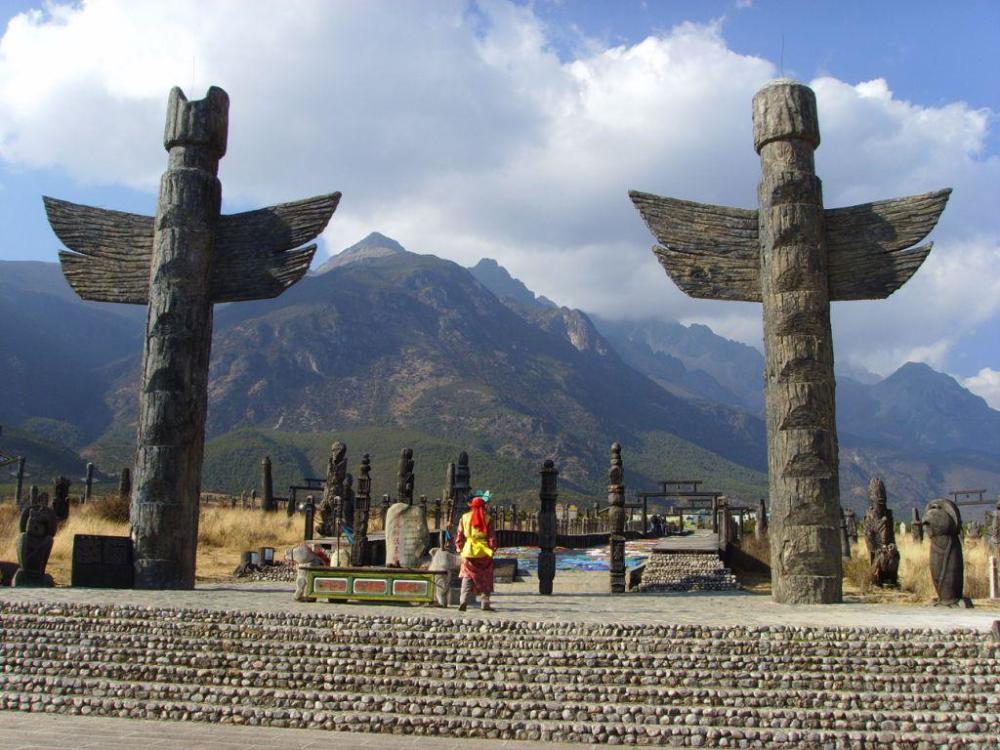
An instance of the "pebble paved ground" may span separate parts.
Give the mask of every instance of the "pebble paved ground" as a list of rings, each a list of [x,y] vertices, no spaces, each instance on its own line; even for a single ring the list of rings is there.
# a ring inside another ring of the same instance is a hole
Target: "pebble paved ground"
[[[141,747],[150,750],[257,750],[279,748],[291,750],[390,750],[411,748],[424,750],[578,750],[578,744],[491,740],[460,739],[441,737],[410,737],[388,734],[370,734],[258,727],[171,722],[167,724],[123,719],[58,715],[8,713],[0,715],[0,750],[136,750]]]
[[[950,629],[964,627],[988,630],[994,620],[1000,619],[1000,609],[985,606],[970,610],[925,606],[847,603],[839,605],[779,605],[768,596],[743,592],[718,592],[631,594],[613,597],[605,592],[609,574],[595,572],[561,573],[556,577],[554,595],[546,598],[537,594],[537,578],[526,578],[523,582],[498,586],[494,602],[497,613],[482,613],[475,609],[460,614],[455,607],[443,609],[405,605],[372,605],[352,603],[295,603],[292,598],[293,585],[280,583],[231,583],[201,584],[194,591],[178,592],[122,591],[91,589],[0,589],[0,601],[64,601],[70,603],[120,604],[258,611],[342,612],[354,614],[365,613],[398,616],[410,610],[423,615],[446,617],[485,617],[537,621],[574,621],[590,623],[628,622],[641,624],[762,625],[896,627]]]

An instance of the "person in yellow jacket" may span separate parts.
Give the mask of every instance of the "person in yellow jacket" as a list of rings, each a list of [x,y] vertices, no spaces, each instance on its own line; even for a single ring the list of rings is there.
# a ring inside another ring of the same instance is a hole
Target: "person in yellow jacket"
[[[461,517],[456,537],[456,548],[462,559],[460,571],[461,589],[459,611],[466,611],[470,594],[474,593],[481,597],[482,611],[494,611],[490,603],[490,598],[494,588],[494,576],[493,555],[497,547],[496,535],[491,522],[485,511],[485,502],[482,496],[474,496],[470,502],[471,510]]]

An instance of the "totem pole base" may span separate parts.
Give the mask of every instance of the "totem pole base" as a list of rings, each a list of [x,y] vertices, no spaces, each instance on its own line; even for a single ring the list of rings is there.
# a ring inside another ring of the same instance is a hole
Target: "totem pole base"
[[[840,603],[842,599],[842,578],[829,576],[787,575],[782,577],[772,576],[772,597],[775,602],[783,604],[823,604]]]

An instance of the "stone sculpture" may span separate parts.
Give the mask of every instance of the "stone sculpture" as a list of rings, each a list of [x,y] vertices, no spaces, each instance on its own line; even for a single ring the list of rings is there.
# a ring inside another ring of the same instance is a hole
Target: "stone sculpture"
[[[537,519],[537,532],[539,548],[538,567],[539,593],[545,595],[551,595],[553,591],[553,582],[555,574],[555,549],[557,531],[556,504],[558,498],[557,485],[558,472],[552,460],[546,460],[541,470],[541,485],[539,495],[539,509]]]
[[[347,446],[338,440],[331,445],[331,452],[329,458],[323,496],[319,509],[320,517],[318,532],[321,537],[332,537],[337,534],[339,510],[338,505],[343,499],[347,465]]]
[[[923,523],[930,538],[930,572],[937,596],[937,604],[945,606],[971,606],[971,602],[963,597],[964,585],[964,560],[960,534],[962,526],[960,511],[957,505],[951,500],[939,498],[931,501],[925,511]]]
[[[892,511],[888,509],[885,485],[879,477],[871,477],[868,491],[869,507],[864,519],[864,529],[871,567],[871,580],[874,585],[898,587],[898,570],[900,558],[895,539],[895,529]]]
[[[429,531],[426,521],[426,515],[420,507],[404,503],[397,502],[390,507],[386,515],[385,541],[386,551],[386,566],[393,567],[413,568],[417,566],[428,548]]]
[[[912,276],[931,249],[930,244],[911,248],[932,230],[947,200],[950,190],[839,209],[824,210],[813,156],[820,139],[815,97],[810,88],[785,78],[766,84],[753,99],[754,144],[762,164],[758,211],[701,204],[632,191],[630,197],[662,246],[653,249],[666,271],[684,292],[698,298],[763,302],[772,585],[774,600],[789,603],[834,603],[842,600],[839,484],[830,301],[886,298]]]
[[[625,571],[625,542],[624,531],[625,519],[624,496],[625,491],[623,462],[621,455],[621,445],[616,442],[611,445],[611,464],[608,477],[609,520],[611,529],[609,544],[610,592],[614,594],[626,592]]]
[[[447,571],[447,576],[435,576],[435,602],[438,606],[447,607],[449,602],[449,594],[453,581],[458,577],[461,565],[461,556],[453,552],[438,548],[430,549],[431,561],[428,569],[434,571]]]
[[[301,543],[289,550],[288,555],[297,566],[327,566],[330,561],[329,557],[319,549],[313,547],[306,543]],[[311,602],[316,600],[306,596],[308,580],[303,572],[299,570],[296,577],[296,589],[294,597],[296,601],[302,601]]]
[[[398,473],[396,502],[413,505],[414,480],[415,482],[414,471],[413,449],[406,448],[401,451]]]
[[[72,252],[60,252],[63,274],[83,299],[148,305],[140,395],[138,439],[130,524],[135,545],[135,586],[150,589],[193,588],[214,303],[273,298],[300,279],[308,269],[316,245],[300,248],[324,230],[340,198],[337,193],[233,215],[220,215],[221,185],[217,177],[219,161],[226,153],[229,98],[223,90],[212,86],[203,100],[189,102],[178,87],[169,93],[164,141],[169,163],[162,179],[155,218],[44,199],[51,227]]]
[[[858,529],[858,525],[855,511],[849,508],[846,512],[847,529],[849,538],[852,544],[857,544],[859,540]]]
[[[50,587],[54,585],[52,578],[45,571],[58,525],[56,514],[48,505],[48,496],[42,492],[30,505],[23,509],[19,521],[19,535],[17,541],[17,549],[19,568],[13,579],[13,587]]]

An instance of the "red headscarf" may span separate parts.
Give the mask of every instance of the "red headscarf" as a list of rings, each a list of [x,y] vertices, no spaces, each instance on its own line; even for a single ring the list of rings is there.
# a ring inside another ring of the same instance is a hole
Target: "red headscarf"
[[[471,527],[477,529],[483,533],[487,533],[487,521],[484,509],[485,504],[483,498],[477,496],[471,500],[470,505],[472,509],[472,513],[470,521]]]

